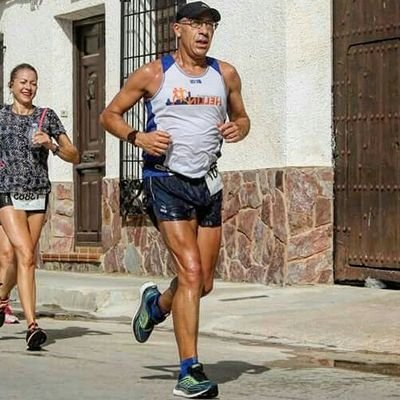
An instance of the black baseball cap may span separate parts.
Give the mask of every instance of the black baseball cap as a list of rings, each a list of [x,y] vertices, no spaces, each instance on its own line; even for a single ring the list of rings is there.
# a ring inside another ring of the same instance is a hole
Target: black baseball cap
[[[206,14],[210,15],[214,22],[218,22],[221,20],[221,16],[218,10],[210,7],[205,3],[201,1],[196,1],[187,4],[178,9],[176,16],[176,21],[180,21],[183,18],[194,19]]]

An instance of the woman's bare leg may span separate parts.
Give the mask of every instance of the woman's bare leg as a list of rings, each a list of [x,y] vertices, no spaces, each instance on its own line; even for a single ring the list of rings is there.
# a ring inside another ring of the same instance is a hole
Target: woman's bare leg
[[[14,251],[13,247],[1,225],[0,226],[0,282],[2,285],[0,288],[0,298],[4,299],[9,297],[9,294],[16,284],[17,278],[17,269]]]
[[[38,225],[43,225],[44,214],[35,214],[29,217],[31,223],[28,222],[28,216],[26,212],[21,210],[16,210],[11,206],[7,206],[0,209],[0,220],[3,228],[9,240],[13,247],[17,264],[17,281],[19,296],[28,326],[34,322],[36,309],[35,300],[36,296],[35,275],[35,244],[32,239],[31,234],[31,229],[35,232],[39,232]],[[0,296],[4,295],[3,288],[0,288]]]
[[[28,222],[31,236],[34,247],[34,257],[35,269],[38,264],[38,260],[40,256],[39,253],[39,241],[43,225],[47,219],[45,213],[36,213],[28,215]],[[33,299],[34,304],[36,304],[36,289],[33,293],[34,296]],[[35,280],[35,275],[34,278]]]

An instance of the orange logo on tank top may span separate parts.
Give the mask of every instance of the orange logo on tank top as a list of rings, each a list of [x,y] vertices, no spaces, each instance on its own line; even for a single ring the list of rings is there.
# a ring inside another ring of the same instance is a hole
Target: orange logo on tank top
[[[222,100],[220,96],[191,96],[191,92],[186,90],[183,88],[179,87],[173,89],[172,98],[167,100],[166,103],[167,106],[176,105],[205,105],[222,106]]]

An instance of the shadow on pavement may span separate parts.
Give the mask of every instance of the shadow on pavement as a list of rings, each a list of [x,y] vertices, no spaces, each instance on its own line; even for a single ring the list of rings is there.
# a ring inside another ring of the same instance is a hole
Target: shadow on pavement
[[[18,336],[0,336],[0,341],[13,340],[18,339]]]
[[[111,333],[101,331],[93,330],[83,327],[67,327],[63,329],[45,329],[46,333],[47,333],[48,339],[46,343],[43,347],[44,348],[49,345],[54,344],[57,340],[70,339],[68,338],[80,337],[90,335],[90,336],[99,335],[111,335]]]
[[[251,364],[243,361],[221,361],[214,364],[204,364],[204,370],[209,378],[220,384],[237,380],[242,374],[261,374],[270,370],[271,369],[264,366]],[[159,366],[145,366],[145,368],[155,371],[164,372],[164,374],[146,376],[142,376],[141,379],[152,380],[177,380],[179,372],[179,366],[175,365],[163,365]]]

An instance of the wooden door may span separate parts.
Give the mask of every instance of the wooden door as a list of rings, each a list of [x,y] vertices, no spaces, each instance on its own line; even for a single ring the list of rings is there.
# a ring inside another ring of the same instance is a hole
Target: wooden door
[[[101,245],[101,204],[102,182],[105,171],[105,139],[104,131],[99,123],[99,115],[104,107],[105,97],[105,45],[104,16],[78,21],[74,26],[74,35],[76,48],[75,55],[75,131],[81,157],[81,163],[76,167],[75,184],[76,200],[75,205],[76,227],[76,245]]]
[[[333,86],[334,104],[334,130],[336,142],[335,157],[335,280],[340,281],[360,281],[370,277],[383,280],[400,281],[400,134],[399,130],[400,112],[400,0],[334,0],[334,82]]]

